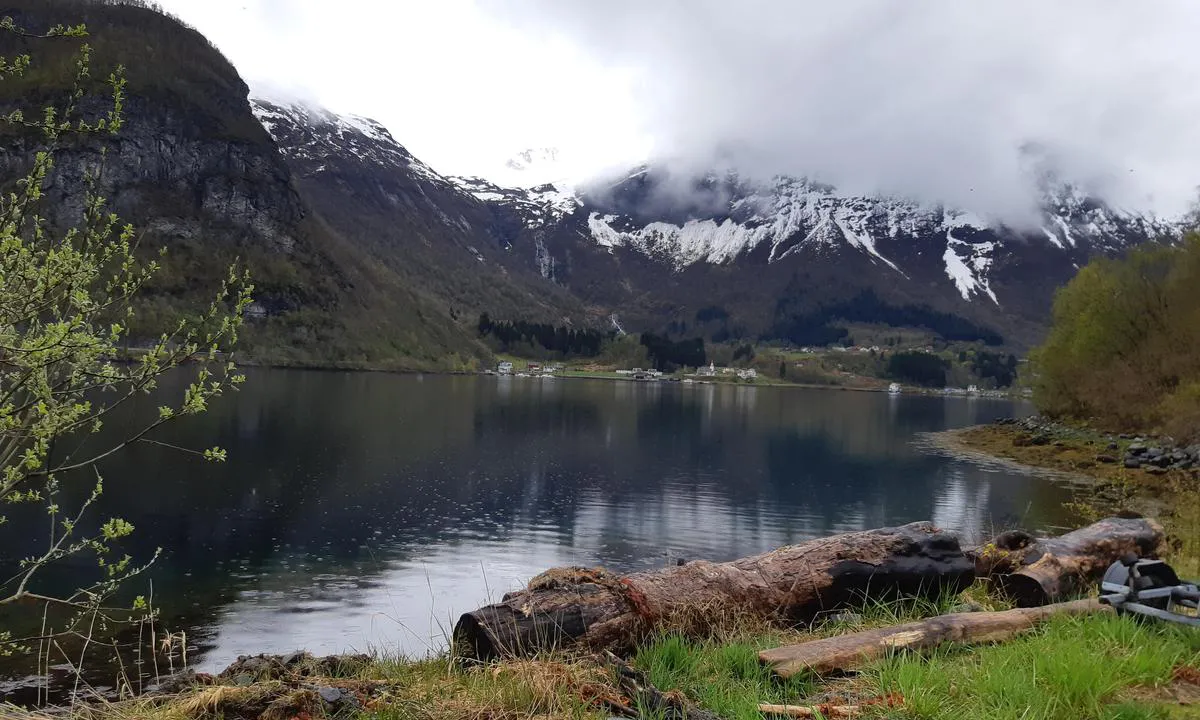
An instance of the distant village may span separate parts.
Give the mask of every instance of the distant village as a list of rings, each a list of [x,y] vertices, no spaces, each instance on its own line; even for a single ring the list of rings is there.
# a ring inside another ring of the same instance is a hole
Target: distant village
[[[670,374],[651,368],[618,369],[604,372],[581,372],[576,369],[570,369],[562,362],[517,361],[501,360],[493,370],[486,370],[485,374],[504,376],[542,378],[590,376],[646,382],[665,381],[685,384],[734,383],[756,384],[760,378],[759,371],[754,368],[745,368],[718,366],[714,363],[699,368],[692,372]],[[926,388],[902,385],[895,381],[885,386],[888,393],[894,395],[909,393],[932,395],[978,397],[1012,397],[1013,391],[981,388],[974,384],[963,387]],[[860,353],[880,352],[880,348],[864,347],[837,347],[831,348],[800,348],[801,353],[831,352]],[[1030,395],[1029,389],[1025,388],[1016,392],[1025,395]],[[858,389],[884,390],[884,387]],[[917,352],[924,351],[918,347]]]
[[[752,368],[718,367],[711,363],[707,366],[701,367],[694,373],[685,374],[681,377],[666,374],[656,369],[616,369],[612,374],[622,378],[640,381],[651,381],[664,379],[679,380],[683,382],[695,382],[699,380],[716,378],[731,379],[753,382],[758,379],[758,371]],[[524,368],[517,368],[512,361],[500,361],[494,374],[503,375],[512,375],[520,377],[543,377],[561,375],[566,367],[560,363],[526,362]]]

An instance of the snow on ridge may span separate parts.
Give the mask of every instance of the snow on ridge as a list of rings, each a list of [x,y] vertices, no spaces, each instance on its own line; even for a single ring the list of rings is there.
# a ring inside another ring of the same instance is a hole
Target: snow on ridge
[[[518,212],[529,228],[537,228],[545,226],[575,212],[582,204],[575,190],[565,185],[545,184],[531,188],[505,187],[483,178],[453,176],[447,179],[461,191],[483,202],[491,202],[509,206]]]
[[[799,246],[835,246],[842,241],[863,252],[874,262],[878,262],[903,275],[903,270],[880,250],[879,240],[896,238],[901,231],[912,232],[935,221],[931,211],[904,200],[866,198],[836,195],[831,188],[800,179],[778,176],[768,185],[731,200],[728,217],[691,219],[681,225],[657,222],[633,230],[621,231],[614,227],[615,217],[592,213],[589,218],[589,226],[598,242],[606,246],[629,245],[650,254],[666,256],[678,270],[699,261],[717,264],[730,262],[766,242],[769,246],[768,262],[775,262],[795,252]]]
[[[250,98],[251,109],[260,123],[288,155],[307,160],[326,160],[336,157],[353,157],[359,161],[405,169],[431,182],[447,184],[448,180],[411,154],[406,148],[394,139],[386,127],[377,121],[357,115],[339,115],[327,109],[298,101],[276,101],[258,98]],[[299,132],[300,142],[290,137],[286,143],[284,136],[289,126]],[[326,171],[328,165],[321,165],[316,172]]]

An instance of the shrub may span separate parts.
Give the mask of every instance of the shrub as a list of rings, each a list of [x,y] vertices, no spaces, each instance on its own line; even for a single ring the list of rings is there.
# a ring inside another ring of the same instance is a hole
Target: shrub
[[[1136,249],[1123,259],[1095,259],[1056,295],[1051,332],[1042,346],[1031,354],[1036,402],[1043,411],[1053,416],[1096,422],[1111,430],[1167,430],[1179,438],[1200,437],[1200,237],[1193,236],[1177,247],[1154,245]]]

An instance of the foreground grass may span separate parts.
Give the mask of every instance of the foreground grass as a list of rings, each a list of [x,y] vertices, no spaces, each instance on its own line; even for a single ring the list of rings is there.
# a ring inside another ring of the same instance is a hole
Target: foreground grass
[[[961,595],[930,601],[875,603],[859,612],[838,614],[805,631],[721,618],[704,639],[667,633],[643,645],[631,660],[653,685],[730,720],[760,720],[759,703],[811,706],[864,704],[863,716],[918,720],[1112,720],[1200,718],[1200,631],[1106,615],[1054,619],[1035,631],[1000,645],[943,648],[930,654],[900,653],[843,678],[797,677],[781,680],[758,662],[757,653],[763,649],[961,610],[967,602],[979,609],[1003,609],[1004,603],[988,596],[982,582]],[[275,720],[334,718],[345,720],[603,720],[612,716],[606,700],[626,701],[614,684],[614,671],[593,657],[560,655],[463,668],[443,658],[415,661],[378,657],[313,673],[313,666],[255,676],[252,683],[235,676],[176,695],[76,708],[71,717],[93,720],[229,720],[236,718]],[[323,704],[319,694],[330,687],[355,698],[350,706]],[[667,720],[662,714],[642,713],[644,720]],[[0,717],[11,717],[1,706]]]
[[[1200,633],[1174,625],[1141,623],[1128,618],[1102,615],[1092,617],[1056,618],[1039,631],[1007,643],[970,650],[946,649],[928,657],[901,655],[876,665],[866,673],[866,680],[877,693],[899,692],[905,699],[902,717],[926,720],[960,720],[970,718],[1054,720],[1105,718],[1161,718],[1178,704],[1165,695],[1160,703],[1148,698],[1136,703],[1126,701],[1138,691],[1162,689],[1172,683],[1179,667],[1200,668]],[[1190,716],[1200,717],[1200,707]]]
[[[1180,705],[1176,691],[1200,703],[1200,688],[1177,679],[1189,675],[1185,668],[1200,672],[1200,633],[1180,627],[1142,623],[1109,615],[1056,619],[1039,630],[1005,644],[973,648],[948,648],[926,656],[906,652],[867,667],[855,677],[822,684],[809,677],[780,682],[757,662],[757,651],[778,645],[777,636],[749,636],[721,642],[690,642],[678,637],[665,637],[641,650],[636,659],[660,688],[680,690],[707,708],[731,720],[760,720],[759,702],[800,705],[869,703],[887,697],[903,698],[896,707],[866,708],[865,715],[923,720],[1071,720],[1200,717],[1200,705]]]
[[[497,718],[551,718],[567,720],[603,720],[609,716],[598,707],[598,699],[611,692],[608,671],[596,665],[566,658],[548,658],[532,660],[515,661],[462,671],[443,660],[418,663],[390,660],[378,661],[365,671],[364,678],[390,683],[387,693],[372,701],[373,708],[362,713],[359,717],[377,720],[447,720]]]

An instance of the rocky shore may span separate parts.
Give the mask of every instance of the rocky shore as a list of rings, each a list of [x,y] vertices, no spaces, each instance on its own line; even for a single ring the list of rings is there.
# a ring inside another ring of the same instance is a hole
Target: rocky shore
[[[1167,436],[1120,434],[1105,434],[1075,427],[1037,416],[1030,416],[1022,419],[1008,418],[997,419],[994,424],[1003,427],[1007,426],[1020,432],[1013,440],[1014,447],[1052,445],[1057,443],[1060,448],[1067,440],[1092,444],[1104,441],[1103,450],[1096,453],[1095,462],[1106,464],[1122,464],[1124,468],[1132,470],[1141,469],[1150,474],[1162,475],[1172,470],[1200,470],[1200,444],[1182,444]]]

